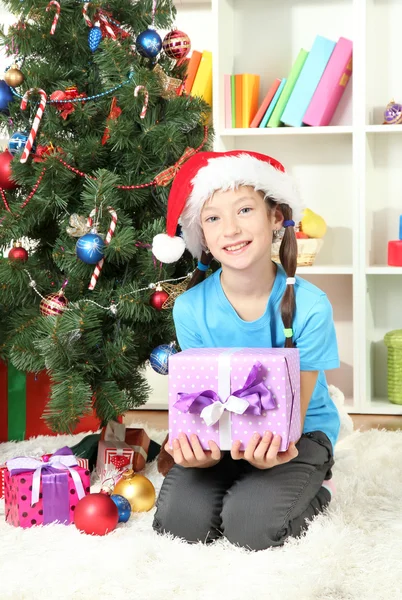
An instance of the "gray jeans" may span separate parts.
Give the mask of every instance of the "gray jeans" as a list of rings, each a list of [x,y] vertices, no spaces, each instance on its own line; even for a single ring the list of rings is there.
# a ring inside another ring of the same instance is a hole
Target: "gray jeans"
[[[308,522],[328,505],[331,497],[329,491],[321,486],[324,480],[332,477],[331,468],[334,464],[332,444],[323,432],[317,431],[302,435],[297,445],[299,455],[290,462],[267,470],[257,469],[244,460],[234,461],[227,451],[217,465],[208,469],[186,468],[176,465],[170,470],[164,481],[158,498],[153,527],[159,533],[170,533],[191,543],[200,542],[209,543],[223,536],[234,544],[254,550],[261,550],[269,547],[282,545],[288,536],[297,537],[308,526]]]

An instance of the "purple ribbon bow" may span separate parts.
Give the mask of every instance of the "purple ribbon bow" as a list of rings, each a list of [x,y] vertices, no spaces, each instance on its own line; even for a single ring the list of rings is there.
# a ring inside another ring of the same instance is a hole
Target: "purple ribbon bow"
[[[276,403],[271,391],[267,388],[263,379],[263,374],[261,362],[256,361],[251,370],[243,387],[235,391],[227,398],[221,399],[215,391],[211,390],[207,390],[199,392],[188,393],[178,392],[178,400],[174,403],[174,407],[184,412],[195,413],[200,414],[208,426],[212,425],[218,421],[224,410],[228,410],[240,414],[244,414],[261,415],[264,410],[276,408]],[[217,410],[203,410],[212,405],[215,405]]]
[[[70,473],[75,484],[78,500],[86,495],[79,474],[72,468],[78,465],[76,458],[70,448],[66,446],[57,451],[46,460],[41,460],[30,457],[18,457],[7,461],[6,465],[11,476],[26,473],[33,473],[31,506],[35,504],[39,499],[40,484],[42,480],[43,502],[43,523],[48,524],[57,521],[61,523],[69,523],[69,493],[68,474]]]

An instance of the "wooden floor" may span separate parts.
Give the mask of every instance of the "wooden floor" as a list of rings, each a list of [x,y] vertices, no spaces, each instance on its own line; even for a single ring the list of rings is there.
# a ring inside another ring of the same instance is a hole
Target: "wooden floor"
[[[402,429],[402,416],[390,415],[351,415],[354,423],[355,429],[360,429],[364,431],[374,428],[393,430]],[[168,412],[160,410],[134,410],[127,413],[124,418],[124,423],[128,425],[136,423],[146,423],[152,428],[162,430],[168,429]]]

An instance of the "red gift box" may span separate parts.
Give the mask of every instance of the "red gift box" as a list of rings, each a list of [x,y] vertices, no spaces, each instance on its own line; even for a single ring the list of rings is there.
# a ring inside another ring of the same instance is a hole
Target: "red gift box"
[[[23,373],[14,368],[11,364],[7,366],[0,360],[0,442],[11,440],[19,441],[40,435],[56,435],[48,426],[42,416],[50,397],[50,380],[46,372],[35,373]],[[75,434],[82,432],[99,430],[100,422],[94,413],[82,418],[77,426],[71,433]]]
[[[97,470],[98,475],[101,477],[110,469],[124,469],[131,468],[137,471],[144,469],[146,463],[148,451],[150,443],[150,439],[144,429],[127,427],[123,424],[111,420],[101,433],[101,438],[98,445]]]
[[[20,457],[7,461],[7,467],[4,471],[5,503],[5,520],[12,525],[28,528],[34,525],[44,525],[56,522],[63,524],[69,524],[74,522],[74,509],[81,498],[90,493],[90,471],[76,465],[77,461],[68,447],[59,450],[48,459],[44,461],[28,457]]]

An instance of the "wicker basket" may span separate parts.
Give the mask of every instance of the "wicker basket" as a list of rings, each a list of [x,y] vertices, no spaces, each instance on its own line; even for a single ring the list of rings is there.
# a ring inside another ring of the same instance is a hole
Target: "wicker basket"
[[[316,256],[322,247],[323,243],[322,239],[309,238],[307,239],[297,239],[298,251],[297,262],[297,266],[313,266]],[[281,240],[276,240],[272,245],[271,257],[274,262],[280,263],[279,255],[279,251]]]
[[[402,404],[402,329],[389,331],[384,337],[384,342],[388,350],[387,368],[388,388],[388,395],[390,402],[397,404]]]

